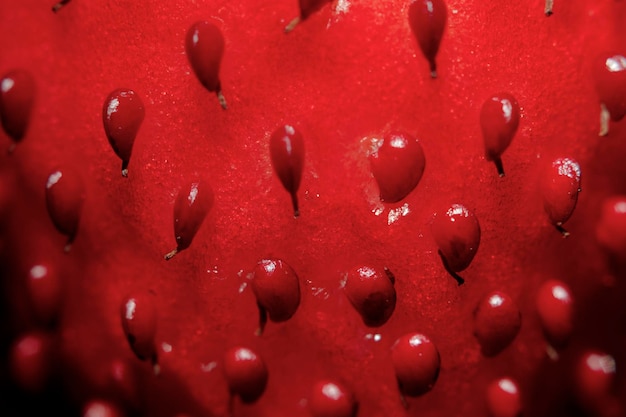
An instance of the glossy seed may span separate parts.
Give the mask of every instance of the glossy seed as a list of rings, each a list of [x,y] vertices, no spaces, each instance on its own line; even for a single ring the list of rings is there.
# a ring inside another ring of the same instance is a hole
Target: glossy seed
[[[516,381],[511,378],[506,377],[495,380],[488,385],[486,393],[487,407],[492,417],[520,417],[522,409],[522,404],[519,386]]]
[[[332,2],[332,0],[299,0],[300,15],[291,20],[289,24],[285,28],[285,33],[291,32],[297,25],[308,18],[312,14],[319,10],[326,4]]]
[[[345,280],[344,291],[347,297],[355,309],[360,315],[365,325],[369,327],[378,327],[386,323],[394,312],[396,304],[396,291],[388,270],[366,265],[361,265],[352,269],[348,272]]]
[[[551,224],[566,238],[570,234],[563,228],[563,224],[570,218],[576,206],[579,192],[581,191],[581,169],[579,164],[573,158],[558,158],[547,165],[541,178],[541,182],[540,187],[545,211]]]
[[[220,77],[220,69],[225,47],[225,42],[221,30],[213,23],[206,21],[197,21],[187,30],[185,45],[186,53],[192,68],[197,78],[204,87],[210,92],[216,93],[220,104],[223,109],[227,110],[227,104],[224,96],[222,92]]]
[[[422,395],[430,391],[434,386],[438,378],[440,369],[440,355],[434,343],[425,335],[418,333],[409,333],[396,340],[391,349],[391,357],[392,363],[402,397],[407,396],[413,397]]]
[[[103,110],[103,119],[104,129],[108,140],[115,153],[122,161],[122,176],[128,176],[128,166],[132,152],[134,142],[138,131],[143,121],[145,114],[145,109],[142,101],[138,95],[132,90],[128,89],[117,89],[109,94],[104,103]]]
[[[431,77],[436,79],[437,71],[436,58],[446,26],[447,20],[447,7],[444,0],[412,0],[409,6],[409,23],[412,31],[424,56],[429,62]]]
[[[601,107],[599,136],[606,136],[609,132],[609,120],[617,122],[623,119],[626,114],[626,53],[608,53],[600,55],[594,59],[592,67],[592,72]]]
[[[480,124],[483,136],[485,151],[485,156],[488,161],[493,161],[501,178],[505,175],[503,166],[501,156],[510,145],[515,135],[519,125],[520,117],[520,108],[518,102],[511,94],[503,92],[492,96],[485,101],[481,109],[480,116]]]
[[[539,317],[545,336],[552,346],[557,347],[561,347],[565,345],[569,339],[573,329],[573,299],[569,287],[563,282],[556,280],[550,280],[541,285],[536,297],[536,306]]]
[[[255,352],[251,349],[244,347],[233,347],[226,352],[223,359],[224,373],[232,396],[238,395],[244,403],[250,403],[255,402],[264,393],[268,379],[268,372],[264,360]]]
[[[81,176],[71,168],[66,167],[53,170],[48,177],[46,184],[46,193],[45,191],[47,209],[50,217],[53,223],[59,232],[68,237],[68,240],[65,246],[65,252],[69,251],[78,231],[80,221],[86,193],[85,187]]]
[[[425,156],[420,142],[411,134],[400,132],[394,132],[375,142],[375,147],[369,156],[371,169],[380,191],[380,201],[387,203],[397,203],[409,195],[419,184],[425,169]]]
[[[140,292],[123,298],[120,308],[120,317],[123,330],[130,347],[136,356],[143,361],[150,361],[153,367],[154,373],[158,374],[160,370],[155,340],[157,328],[157,313],[155,303],[155,296],[149,292]]]
[[[34,79],[30,73],[24,70],[20,69],[6,73],[0,80],[0,119],[3,129],[13,142],[9,148],[9,152],[13,151],[17,143],[21,142],[25,135],[29,126],[36,95],[36,85]]]
[[[358,404],[352,392],[344,385],[336,381],[326,379],[317,382],[313,387],[308,404],[312,417],[355,417],[358,409]]]
[[[213,205],[214,201],[214,195],[211,187],[206,180],[199,180],[190,183],[180,189],[174,204],[173,216],[174,218],[174,233],[177,247],[165,255],[165,260],[171,259],[178,253],[188,248]]]
[[[299,208],[297,194],[300,185],[303,169],[305,152],[304,147],[304,142],[300,132],[290,125],[285,125],[280,127],[271,135],[269,144],[271,161],[274,171],[280,180],[283,186],[290,194],[295,217],[299,217]]]
[[[482,354],[489,357],[497,355],[510,345],[517,335],[521,327],[521,314],[519,308],[509,296],[499,291],[496,291],[489,294],[481,300],[474,311],[474,334],[481,347]]]

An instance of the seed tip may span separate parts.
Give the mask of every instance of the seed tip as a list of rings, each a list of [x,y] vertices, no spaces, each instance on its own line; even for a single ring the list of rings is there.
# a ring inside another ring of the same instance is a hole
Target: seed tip
[[[123,177],[127,178],[128,176],[128,169],[122,169],[121,173]]]
[[[285,27],[284,32],[287,33],[291,32],[296,26],[300,23],[301,19],[300,17],[295,17],[295,18],[291,20],[289,24]]]
[[[221,90],[220,90],[215,94],[217,94],[218,100],[220,104],[221,107],[225,110],[229,109],[228,108],[226,100]]]
[[[164,258],[166,261],[172,259],[178,252],[178,248],[175,248],[175,249],[171,251],[164,256]]]

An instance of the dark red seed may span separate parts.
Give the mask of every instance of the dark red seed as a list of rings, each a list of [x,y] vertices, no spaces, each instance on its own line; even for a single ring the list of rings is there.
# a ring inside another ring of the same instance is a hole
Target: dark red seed
[[[68,241],[65,247],[65,251],[68,252],[77,234],[85,198],[85,187],[82,178],[78,173],[68,167],[54,170],[48,177],[46,185],[46,200],[48,213],[53,223],[59,232],[68,237]]]
[[[413,0],[409,6],[409,24],[423,54],[429,63],[432,78],[437,78],[436,58],[445,29],[447,20],[447,6],[443,0]]]
[[[305,20],[312,14],[316,12],[322,8],[326,4],[332,2],[332,0],[299,0],[300,15],[292,20],[285,28],[285,32],[288,33],[292,31],[300,22]]]
[[[107,138],[115,153],[122,161],[122,174],[125,178],[128,174],[128,165],[137,133],[143,121],[145,114],[145,109],[143,103],[140,98],[133,90],[127,89],[117,89],[110,93],[104,103],[103,110],[103,120],[104,128]]]
[[[345,386],[338,382],[330,380],[323,380],[316,383],[312,390],[311,396],[308,403],[310,412],[313,417],[352,417],[356,416],[358,405],[352,392],[348,390]]]
[[[55,4],[52,8],[52,11],[56,13],[57,12],[67,4],[71,1],[69,0],[60,0],[59,2]]]
[[[30,122],[32,112],[36,94],[36,87],[35,80],[29,72],[19,69],[10,72],[4,75],[0,81],[0,120],[5,131],[14,142],[9,149],[10,152],[14,150],[16,143],[21,141],[25,135]]]
[[[178,194],[174,204],[174,231],[177,247],[165,255],[165,259],[169,260],[179,252],[188,248],[192,242],[196,234],[214,203],[214,196],[212,188],[206,180],[199,180],[182,187]]]
[[[214,24],[207,21],[198,21],[191,26],[187,32],[185,44],[186,52],[191,66],[199,81],[208,91],[216,93],[219,101],[222,108],[227,109],[227,104],[222,92],[220,77],[220,68],[225,46],[225,42],[221,30]]]
[[[60,311],[62,298],[62,285],[61,280],[58,274],[50,265],[44,264],[38,264],[31,267],[27,276],[27,288],[32,305],[33,310],[38,320],[44,324],[49,324],[57,320]]]
[[[83,409],[82,417],[122,417],[121,412],[112,404],[106,401],[98,400],[92,400],[85,405]]]
[[[440,369],[440,356],[436,347],[427,336],[419,333],[410,333],[399,338],[393,345],[391,349],[391,358],[400,390],[403,396],[417,396],[422,395],[431,390],[437,381]]]
[[[295,314],[300,302],[300,289],[298,276],[292,268],[285,262],[279,259],[264,259],[259,262],[255,269],[251,284],[252,289],[256,297],[260,313],[260,325],[257,334],[262,334],[267,320],[267,314],[273,322],[283,322],[289,319]]]
[[[549,164],[546,168],[541,179],[541,190],[545,211],[547,214],[550,222],[554,227],[566,237],[570,234],[563,228],[563,224],[569,219],[573,212],[577,203],[578,195],[580,191],[581,171],[579,164],[574,160],[570,158],[558,158]]]
[[[391,278],[392,274],[386,269],[380,269],[366,265],[353,268],[348,273],[345,280],[344,290],[347,297],[353,306],[361,316],[365,325],[369,327],[377,327],[383,325],[388,321],[395,309],[396,303],[396,291]]]
[[[616,374],[616,363],[614,357],[602,351],[593,350],[584,353],[579,359],[575,371],[575,380],[578,394],[585,405],[593,408],[604,402],[609,398]]]
[[[301,180],[303,169],[305,152],[304,147],[304,142],[301,134],[293,127],[289,125],[284,125],[277,129],[270,137],[270,155],[273,168],[283,186],[289,193],[291,197],[295,217],[299,217],[299,209],[297,195]]]
[[[486,391],[487,407],[491,416],[494,417],[517,417],[521,415],[522,408],[522,404],[519,386],[512,378],[500,378],[489,384]]]
[[[160,370],[158,360],[155,340],[157,328],[157,313],[153,294],[148,292],[141,292],[129,296],[123,299],[120,309],[120,317],[123,330],[131,349],[140,360],[145,361],[151,361],[156,375]]]
[[[570,289],[565,283],[555,280],[549,280],[542,285],[537,293],[536,306],[540,321],[545,335],[548,341],[555,347],[561,347],[567,342],[571,334],[573,327],[573,301]]]
[[[626,260],[626,196],[614,196],[607,199],[602,203],[600,217],[596,226],[596,237],[599,244],[612,255],[622,260]]]
[[[468,268],[476,254],[479,247],[481,235],[481,231],[478,220],[473,213],[464,206],[460,204],[453,204],[444,212],[435,214],[431,229],[433,237],[437,245],[445,267],[450,271],[454,273],[460,272]]]
[[[380,190],[380,200],[389,203],[395,203],[405,198],[417,186],[421,179],[425,168],[425,156],[421,145],[417,139],[408,133],[392,133],[387,135],[376,144],[376,148],[369,157],[372,172]]]
[[[224,373],[232,396],[238,395],[244,403],[250,403],[255,401],[264,393],[268,379],[268,372],[265,364],[262,358],[256,353],[250,349],[243,347],[235,347],[228,350],[224,356]]]
[[[14,380],[20,388],[32,392],[38,392],[44,389],[49,379],[52,368],[52,341],[48,335],[40,332],[32,332],[23,335],[15,341],[11,348],[10,354],[10,367]]]
[[[515,302],[507,295],[501,292],[496,291],[489,294],[479,303],[474,311],[474,334],[481,347],[482,353],[486,356],[495,356],[507,347],[516,338],[521,326],[521,314]]]
[[[493,161],[496,166],[498,173],[502,178],[505,175],[501,159],[501,156],[511,143],[515,135],[519,125],[520,117],[520,108],[518,102],[511,94],[503,92],[492,96],[485,101],[481,109],[480,116],[480,123],[483,135],[485,150],[485,156],[488,161]]]
[[[609,53],[598,56],[594,61],[592,69],[596,90],[601,104],[600,129],[600,136],[604,136],[608,134],[609,130],[609,119],[617,122],[624,118],[626,114],[626,54],[618,53]]]

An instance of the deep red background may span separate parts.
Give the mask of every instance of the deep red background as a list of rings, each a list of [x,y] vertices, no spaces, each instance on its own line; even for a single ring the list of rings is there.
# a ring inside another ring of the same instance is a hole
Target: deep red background
[[[352,388],[360,402],[360,416],[404,415],[389,358],[389,347],[398,336],[411,331],[425,332],[437,345],[443,358],[440,378],[432,392],[410,402],[410,416],[484,415],[484,389],[493,378],[508,375],[520,380],[528,415],[572,415],[569,396],[572,364],[582,347],[605,349],[616,357],[618,369],[615,393],[626,397],[622,363],[626,362],[626,292],[622,269],[610,266],[595,241],[594,229],[603,197],[626,192],[626,122],[612,123],[609,137],[597,137],[599,107],[590,72],[591,59],[603,48],[625,49],[626,2],[617,1],[556,0],[554,17],[545,18],[542,1],[518,2],[449,1],[448,24],[438,58],[439,78],[433,81],[408,27],[406,1],[339,1],[339,12],[326,7],[287,36],[281,29],[298,13],[296,1],[74,1],[55,15],[48,0],[0,1],[0,73],[19,67],[32,71],[39,89],[30,130],[13,155],[0,155],[1,174],[12,186],[3,235],[4,290],[3,353],[14,336],[35,326],[24,290],[25,274],[34,263],[47,262],[57,267],[67,289],[60,324],[54,331],[61,348],[59,379],[71,404],[107,394],[102,382],[112,359],[121,358],[136,367],[143,409],[150,416],[226,414],[228,397],[219,362],[225,348],[244,343],[264,355],[270,372],[268,391],[254,406],[237,405],[235,415],[260,416],[305,415],[309,389],[319,377],[339,378]],[[377,189],[368,167],[366,137],[397,129],[411,131],[422,141],[427,166],[420,184],[405,201],[409,213],[389,225],[389,209],[377,202]],[[301,277],[303,296],[300,308],[289,323],[269,324],[262,338],[254,336],[258,316],[250,287],[240,291],[256,261],[267,256],[279,256],[291,264]],[[428,226],[433,213],[457,201],[474,210],[483,230],[481,246],[460,287],[443,270]],[[365,259],[388,266],[397,277],[398,305],[390,321],[380,329],[366,329],[339,288],[343,273]],[[157,379],[131,353],[119,322],[119,304],[125,293],[152,288],[157,294],[159,313],[158,344],[172,345],[171,353],[161,353],[163,374]],[[69,256],[62,252],[65,239],[55,231],[45,211],[44,183],[52,167],[67,162],[82,170],[89,187],[79,234]],[[576,158],[582,166],[583,188],[576,211],[565,227],[573,234],[566,241],[547,223],[537,186],[541,164],[561,155]],[[538,285],[551,277],[570,284],[577,306],[575,338],[556,365],[548,360],[533,302]],[[491,290],[505,291],[519,303],[523,318],[522,330],[512,345],[496,358],[484,359],[472,334],[472,311],[480,298]],[[132,87],[146,103],[146,118],[136,140],[128,180],[120,176],[120,162],[108,145],[101,122],[102,103],[111,90]],[[215,19],[227,40],[221,82],[230,110],[222,111],[215,96],[202,88],[190,70],[183,48],[186,29],[199,19]],[[507,177],[498,179],[493,165],[484,160],[477,115],[483,100],[500,90],[513,93],[522,107],[521,128],[503,158]],[[161,257],[175,245],[172,227],[172,203],[183,181],[201,174],[211,177],[217,204],[190,248],[168,263]],[[289,198],[270,168],[268,137],[282,123],[295,124],[304,134],[307,155],[301,190],[301,218],[293,219]],[[13,393],[10,379],[4,375],[1,388]]]

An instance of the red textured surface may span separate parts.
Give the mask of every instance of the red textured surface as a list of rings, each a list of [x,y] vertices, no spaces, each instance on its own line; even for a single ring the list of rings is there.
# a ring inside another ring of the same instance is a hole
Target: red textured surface
[[[581,347],[599,348],[615,357],[618,371],[612,395],[626,399],[626,379],[619,364],[626,362],[626,327],[624,265],[610,265],[593,237],[603,197],[626,192],[626,123],[612,123],[608,138],[597,137],[599,106],[591,75],[591,60],[600,49],[626,49],[622,28],[626,20],[625,1],[556,1],[552,18],[543,16],[543,1],[498,3],[450,0],[448,22],[437,60],[439,79],[433,80],[407,23],[408,2],[340,2],[348,11],[339,13],[327,6],[286,36],[282,29],[298,12],[296,1],[73,1],[55,15],[48,0],[0,1],[0,74],[19,67],[32,71],[39,90],[29,132],[11,156],[0,154],[0,179],[11,195],[4,210],[2,239],[3,287],[2,353],[20,333],[38,327],[27,301],[25,283],[31,266],[48,262],[62,276],[65,301],[57,327],[51,329],[59,344],[57,389],[77,411],[93,397],[105,397],[131,412],[153,416],[228,414],[228,392],[220,361],[224,351],[235,345],[249,346],[264,357],[270,374],[266,392],[255,405],[235,405],[235,416],[307,415],[305,400],[319,378],[341,379],[360,402],[359,416],[404,415],[436,416],[485,414],[484,391],[489,382],[506,374],[518,380],[527,415],[577,415],[568,394]],[[398,129],[414,133],[424,148],[426,169],[419,185],[404,201],[392,207],[380,205],[363,138]],[[302,279],[302,303],[292,319],[282,324],[269,323],[262,338],[254,335],[259,315],[249,286],[240,291],[258,259],[277,256],[288,262]],[[480,221],[483,239],[461,287],[444,271],[429,229],[433,212],[458,201],[472,210]],[[398,303],[390,320],[381,329],[366,329],[339,286],[345,272],[365,259],[386,266],[395,274]],[[402,408],[388,350],[397,337],[408,332],[426,333],[441,353],[441,373],[433,390]],[[69,163],[83,174],[88,188],[81,225],[70,255],[62,253],[66,239],[55,230],[45,210],[44,185],[52,167]],[[566,241],[547,221],[538,189],[539,163],[563,156],[574,157],[582,166],[582,188],[577,207],[566,226],[571,235]],[[472,333],[472,311],[479,299],[492,290],[506,291],[521,308],[522,328],[512,345],[495,358],[484,358]],[[576,300],[573,339],[556,364],[548,360],[533,301],[540,284],[551,277],[568,283]],[[120,300],[129,292],[154,290],[159,318],[156,346],[171,346],[171,352],[160,351],[161,376],[155,377],[149,364],[138,362],[126,342],[119,319]],[[102,125],[102,104],[114,88],[133,88],[143,99],[147,113],[136,140],[126,180],[119,173],[120,162],[108,144]],[[503,157],[507,177],[498,179],[492,164],[485,161],[478,116],[481,104],[492,94],[506,89],[519,100],[523,115],[517,135]],[[184,49],[185,32],[194,21],[210,18],[220,24],[226,43],[220,82],[230,109],[222,111],[214,94],[204,90],[191,71]],[[200,175],[210,177],[216,203],[190,247],[168,263],[161,256],[173,247],[172,212],[179,185]],[[271,170],[268,136],[283,123],[293,124],[305,137],[306,158],[300,191],[300,218],[294,219],[289,197]],[[138,383],[111,389],[111,372],[123,360]],[[405,204],[407,213],[389,225],[389,212]],[[11,378],[2,376],[1,388],[12,386]],[[2,131],[2,144],[11,143]]]

